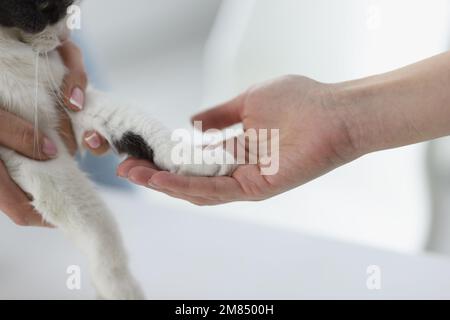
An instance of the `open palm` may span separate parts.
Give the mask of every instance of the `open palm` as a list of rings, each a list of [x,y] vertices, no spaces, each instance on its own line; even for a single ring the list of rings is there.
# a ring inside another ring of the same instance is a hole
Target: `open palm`
[[[333,108],[330,101],[332,86],[322,84],[303,77],[288,76],[256,86],[234,99],[215,108],[194,117],[193,121],[202,121],[203,129],[223,129],[238,123],[243,123],[244,130],[279,129],[279,168],[275,175],[262,175],[262,164],[248,164],[239,166],[230,177],[185,177],[158,170],[152,163],[137,159],[127,159],[118,169],[119,176],[126,177],[134,183],[152,188],[174,197],[183,199],[198,205],[213,205],[236,201],[254,201],[266,199],[301,185],[351,160],[353,155],[352,145],[344,125],[345,117],[338,108]],[[269,143],[276,143],[269,138]]]

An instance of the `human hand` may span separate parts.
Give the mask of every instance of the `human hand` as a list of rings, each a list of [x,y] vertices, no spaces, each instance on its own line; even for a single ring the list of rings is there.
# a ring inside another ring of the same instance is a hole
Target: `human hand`
[[[211,110],[194,117],[193,121],[202,121],[203,129],[207,130],[212,128],[223,129],[237,123],[243,123],[244,130],[279,129],[279,171],[274,175],[265,176],[261,174],[262,164],[249,164],[239,166],[231,177],[200,178],[179,176],[166,172],[159,171],[152,163],[136,159],[128,159],[118,167],[118,175],[127,178],[136,184],[158,190],[174,197],[186,200],[198,205],[213,205],[236,201],[255,201],[269,198],[301,185],[359,156],[353,145],[346,121],[346,109],[333,104],[333,86],[319,83],[303,77],[289,76],[254,87],[238,97]]]
[[[87,76],[84,65],[82,52],[72,41],[66,41],[58,50],[66,66],[69,70],[64,80],[63,93],[65,106],[73,112],[79,112],[83,110],[85,103],[85,93],[88,82]],[[86,132],[84,137],[83,144],[89,151],[95,155],[101,155],[105,153],[109,150],[109,144],[101,135],[93,131],[91,132]],[[64,139],[66,144],[73,153],[76,151],[77,145],[72,130],[70,120],[66,115],[61,115],[62,123],[60,133]]]
[[[57,150],[54,143],[41,133],[36,134],[33,125],[12,114],[0,109],[0,145],[15,151],[29,158],[40,161],[44,161],[49,160],[57,156]],[[43,220],[30,204],[30,199],[17,185],[10,177],[3,163],[0,160],[0,209],[19,226],[41,226],[50,227]],[[87,79],[83,64],[81,52],[72,42],[67,41],[59,50],[65,64],[69,71],[64,81],[64,100],[66,105],[72,110],[78,111],[83,108],[77,108],[84,105],[84,93],[87,83]],[[60,134],[69,150],[73,154],[76,152],[77,146],[73,133],[71,123],[69,118],[65,113],[61,112],[60,123]]]
[[[57,149],[55,145],[51,140],[40,133],[35,136],[35,131],[32,125],[24,120],[12,114],[0,109],[0,146],[14,150],[18,153],[30,158],[41,161],[49,160],[57,156]],[[12,221],[21,226],[50,226],[43,221],[41,216],[36,212],[30,204],[30,200],[27,196],[16,184],[10,177],[2,161],[0,161],[0,210],[6,214]]]

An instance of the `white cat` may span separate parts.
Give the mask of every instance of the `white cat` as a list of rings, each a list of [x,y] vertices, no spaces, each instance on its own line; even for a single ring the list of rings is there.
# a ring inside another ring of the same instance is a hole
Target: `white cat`
[[[58,158],[47,162],[33,161],[0,146],[0,157],[19,186],[32,197],[32,204],[45,220],[54,225],[72,239],[87,256],[89,260],[92,281],[101,299],[143,299],[143,293],[129,271],[125,252],[118,229],[108,210],[85,175],[78,167],[76,162],[70,155],[58,134],[58,117],[60,105],[60,90],[66,70],[55,48],[59,45],[66,32],[65,16],[67,7],[74,2],[70,0],[0,0],[0,107],[37,125],[40,130],[55,143],[58,149]],[[173,145],[169,131],[156,121],[136,113],[125,105],[119,104],[102,93],[87,89],[85,111],[70,115],[78,143],[81,149],[83,132],[94,130],[102,134],[118,152],[141,157],[153,157],[155,164],[164,169],[181,174],[212,176],[229,174],[234,167],[230,165],[175,165],[170,158]]]

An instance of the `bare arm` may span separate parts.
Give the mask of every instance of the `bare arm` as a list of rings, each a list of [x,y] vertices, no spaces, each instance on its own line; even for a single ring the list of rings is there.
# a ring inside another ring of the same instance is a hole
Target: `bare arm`
[[[384,149],[393,148],[429,140],[450,134],[450,53],[448,52],[396,71],[363,79],[337,84],[322,84],[304,77],[289,76],[256,86],[234,99],[193,118],[204,122],[202,127],[221,129],[242,121],[245,129],[280,129],[280,168],[278,174],[271,176],[261,176],[259,164],[239,166],[231,178],[199,178],[183,177],[159,171],[150,163],[134,159],[127,160],[118,169],[119,175],[133,182],[200,205],[212,205],[235,201],[263,200],[297,187],[365,154]]]
[[[450,51],[410,66],[385,74],[336,85],[334,104],[342,104],[347,111],[348,126],[355,147],[363,154],[374,151],[402,146],[433,139],[450,134]]]

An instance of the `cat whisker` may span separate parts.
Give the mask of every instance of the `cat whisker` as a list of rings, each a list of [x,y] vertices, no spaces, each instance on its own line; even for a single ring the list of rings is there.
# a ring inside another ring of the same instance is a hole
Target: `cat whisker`
[[[46,64],[48,76],[48,80],[50,87],[50,92],[54,97],[57,101],[60,106],[64,106],[64,101],[63,96],[64,96],[63,92],[60,87],[57,83],[54,77],[51,69],[48,54],[49,53],[45,53]]]
[[[37,151],[37,156],[40,157],[40,148],[38,144],[39,125],[38,110],[39,104],[38,106],[39,90],[39,67],[40,53],[36,51],[35,56],[35,82],[34,103],[34,136],[33,151],[33,155],[36,156],[36,149]]]

